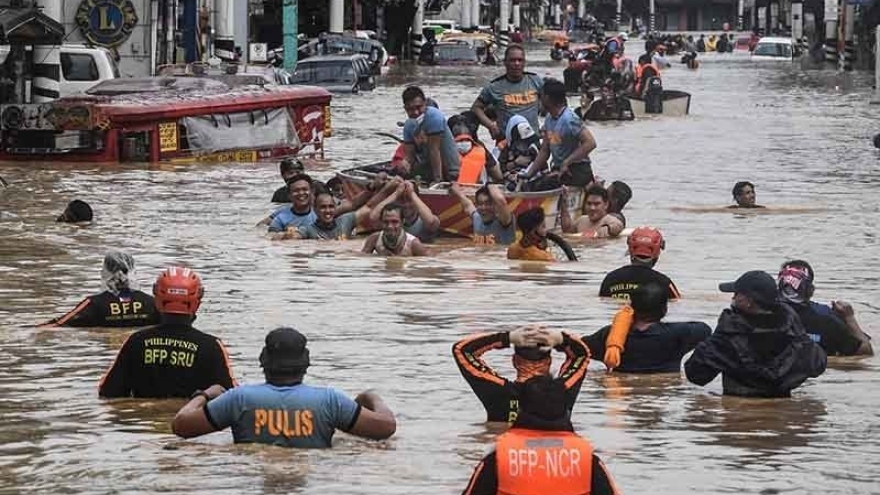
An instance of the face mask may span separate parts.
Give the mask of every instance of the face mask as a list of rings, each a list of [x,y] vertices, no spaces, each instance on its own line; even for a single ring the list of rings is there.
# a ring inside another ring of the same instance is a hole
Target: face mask
[[[470,152],[472,148],[473,143],[469,141],[459,141],[455,143],[460,155],[464,155]]]

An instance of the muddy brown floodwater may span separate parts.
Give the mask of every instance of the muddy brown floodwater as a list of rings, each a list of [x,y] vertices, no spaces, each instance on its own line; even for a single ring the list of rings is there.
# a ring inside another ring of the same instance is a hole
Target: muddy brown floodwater
[[[68,167],[45,164],[0,165],[0,175],[11,183],[0,197],[0,492],[103,493],[107,492],[457,494],[498,431],[483,425],[484,412],[450,359],[451,344],[470,331],[511,329],[526,322],[544,322],[586,335],[608,322],[616,307],[595,297],[604,273],[626,262],[624,240],[576,244],[581,261],[540,268],[507,261],[502,250],[447,245],[431,259],[389,260],[356,255],[360,241],[325,244],[268,241],[253,225],[272,208],[268,200],[280,181],[276,164],[170,167]],[[750,269],[776,270],[786,257],[806,258],[817,269],[817,301],[851,300],[864,328],[880,336],[878,209],[879,158],[869,139],[879,131],[868,73],[840,79],[833,72],[805,71],[790,64],[756,64],[735,56],[706,55],[699,71],[689,72],[678,65],[664,73],[664,86],[693,93],[691,116],[591,126],[600,146],[592,157],[599,176],[627,181],[636,193],[626,212],[631,226],[649,224],[661,227],[669,242],[657,268],[674,278],[686,298],[671,306],[669,318],[714,322],[729,298],[717,292],[717,284]],[[605,373],[601,363],[593,363],[572,416],[577,430],[591,439],[624,493],[880,493],[875,477],[880,471],[878,359],[834,359],[827,372],[783,400],[749,400],[721,397],[719,380],[702,389],[677,376],[630,377]],[[189,263],[202,275],[207,291],[196,326],[225,340],[240,382],[262,381],[257,358],[266,332],[278,325],[294,325],[310,337],[313,360],[308,382],[335,386],[352,395],[372,386],[398,415],[398,433],[388,442],[374,443],[339,434],[331,451],[298,451],[232,445],[229,431],[186,442],[170,434],[169,421],[182,401],[99,401],[96,384],[128,332],[119,329],[34,329],[33,325],[72,308],[83,296],[99,291],[100,260],[110,247],[133,253],[146,291],[160,268],[177,261]],[[387,158],[395,146],[374,132],[393,131],[403,115],[399,96],[405,83],[419,82],[447,114],[467,109],[483,83],[501,71],[487,68],[436,68],[393,72],[375,92],[333,98],[334,137],[327,142],[329,166],[315,173],[324,178],[336,170]],[[734,181],[753,180],[760,203],[781,211],[755,215],[703,210],[728,204]],[[98,221],[85,229],[53,222],[67,201],[77,196],[92,203]],[[559,77],[562,71],[541,47],[529,52],[532,71]],[[504,371],[512,371],[506,352],[489,359]]]

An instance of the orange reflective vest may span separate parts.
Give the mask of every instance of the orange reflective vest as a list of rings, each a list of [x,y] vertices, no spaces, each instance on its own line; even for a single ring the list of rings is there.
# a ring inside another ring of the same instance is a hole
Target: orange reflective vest
[[[486,159],[486,150],[480,145],[476,143],[468,136],[462,135],[455,138],[456,142],[465,141],[471,141],[473,145],[470,151],[466,154],[460,156],[460,169],[458,179],[458,183],[469,184],[478,184],[483,182]]]
[[[539,431],[513,427],[496,439],[496,452],[498,487],[497,495],[587,495],[591,493],[593,447],[588,441],[572,432],[558,431]]]
[[[653,63],[647,64],[642,64],[638,65],[635,69],[635,91],[637,95],[641,95],[643,82],[643,75],[647,76],[651,76],[660,77],[661,75],[660,68]],[[647,69],[653,70],[653,74],[644,74]]]

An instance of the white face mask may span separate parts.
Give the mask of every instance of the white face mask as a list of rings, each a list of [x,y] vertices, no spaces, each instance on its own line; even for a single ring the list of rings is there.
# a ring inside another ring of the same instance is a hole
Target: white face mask
[[[456,146],[460,154],[463,155],[467,154],[471,151],[473,144],[471,141],[466,140],[464,141],[460,141],[456,142]]]

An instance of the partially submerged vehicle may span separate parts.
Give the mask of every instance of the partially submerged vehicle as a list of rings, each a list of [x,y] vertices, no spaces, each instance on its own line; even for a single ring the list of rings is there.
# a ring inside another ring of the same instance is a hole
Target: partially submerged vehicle
[[[433,59],[429,63],[432,65],[476,65],[480,63],[480,58],[475,47],[464,41],[456,42],[440,42],[433,46]]]
[[[376,87],[375,76],[371,73],[369,62],[363,54],[352,54],[350,55],[329,55],[312,57],[298,62],[291,78],[291,83],[297,85],[309,85],[322,87],[332,92],[341,93],[351,93],[355,94],[361,91],[370,91]]]
[[[108,49],[100,47],[91,47],[84,44],[64,44],[58,47],[60,60],[59,87],[61,97],[79,94],[104,81],[121,77],[114,55]],[[10,52],[10,45],[0,45],[0,64],[4,64]]]
[[[762,37],[757,43],[751,55],[751,60],[756,61],[792,61],[797,55],[797,51],[793,42],[790,38],[774,37]]]
[[[478,58],[484,58],[487,50],[494,46],[495,43],[494,36],[491,34],[480,32],[475,32],[463,33],[455,33],[445,34],[442,39],[443,42],[462,42],[466,43],[476,50]]]
[[[323,141],[330,133],[330,93],[318,87],[282,86],[269,83],[260,75],[227,74],[222,76],[164,76],[110,80],[97,85],[82,96],[64,97],[49,103],[33,104],[8,104],[0,106],[0,127],[2,134],[0,145],[0,161],[58,161],[102,163],[157,162],[183,163],[254,162],[294,155],[324,157]]]
[[[389,62],[389,55],[383,44],[377,40],[352,34],[342,34],[322,33],[319,37],[311,40],[298,48],[299,59],[304,60],[315,56],[330,55],[361,54],[365,55],[369,63],[370,72],[375,75],[381,75],[381,69]],[[269,51],[269,56],[275,65],[283,64],[283,46]]]

